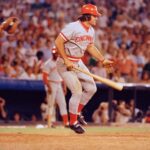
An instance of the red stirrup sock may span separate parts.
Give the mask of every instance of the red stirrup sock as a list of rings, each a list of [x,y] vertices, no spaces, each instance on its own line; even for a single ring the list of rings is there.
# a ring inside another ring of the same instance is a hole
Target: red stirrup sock
[[[79,104],[78,109],[78,113],[79,115],[82,110],[84,106],[83,104]]]
[[[62,116],[63,124],[65,125],[69,125],[68,116],[67,114],[63,115]]]
[[[70,125],[73,125],[76,121],[77,123],[77,114],[74,114],[70,113]]]

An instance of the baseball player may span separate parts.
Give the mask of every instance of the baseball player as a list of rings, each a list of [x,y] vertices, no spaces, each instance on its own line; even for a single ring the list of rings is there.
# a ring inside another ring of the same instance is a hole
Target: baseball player
[[[79,67],[87,71],[88,71],[88,69],[83,63],[81,59],[84,55],[85,51],[87,51],[105,66],[108,68],[106,69],[111,69],[113,62],[104,58],[100,51],[95,47],[94,42],[94,34],[95,36],[94,30],[92,26],[96,25],[96,22],[99,16],[101,16],[101,15],[98,11],[96,6],[91,4],[86,4],[82,6],[81,11],[81,15],[78,19],[77,21],[73,22],[70,23],[63,28],[58,36],[55,41],[55,44],[57,49],[60,56],[57,60],[57,67],[59,72],[67,86],[70,90],[72,94],[69,103],[70,128],[75,132],[81,134],[85,132],[84,128],[81,125],[77,119],[84,106],[85,106],[97,90],[96,85],[93,78],[82,73],[78,71],[73,70],[74,66]],[[84,118],[79,118],[82,119]]]
[[[64,93],[62,86],[62,79],[58,73],[56,66],[56,63],[57,53],[53,53],[53,58],[48,59],[43,65],[42,70],[43,68],[43,80],[45,85],[47,100],[48,106],[47,115],[48,127],[50,127],[52,126],[51,122],[52,120],[52,116],[55,103],[55,100],[58,105],[60,110],[60,113],[62,117],[63,122],[65,127],[69,126],[68,117],[67,111],[65,98]]]

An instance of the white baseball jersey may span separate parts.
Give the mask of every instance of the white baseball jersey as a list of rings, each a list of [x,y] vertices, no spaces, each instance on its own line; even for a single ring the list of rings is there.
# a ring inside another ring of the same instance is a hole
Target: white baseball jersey
[[[56,63],[56,62],[51,59],[48,60],[44,63],[42,69],[43,67],[43,72],[45,72],[49,74],[49,81],[54,82],[62,82],[62,79],[57,70]]]
[[[50,59],[48,60],[44,63],[42,69],[43,67],[43,73],[44,71],[47,75],[48,73],[48,80],[51,87],[52,92],[50,94],[46,85],[45,88],[47,97],[48,107],[47,114],[52,115],[55,102],[59,105],[60,113],[62,115],[67,114],[67,111],[65,98],[64,93],[63,91],[61,81],[62,83],[62,79],[57,70],[56,63],[54,60]]]
[[[94,38],[95,32],[93,28],[94,27],[90,27],[89,29],[83,25],[80,21],[76,21],[76,22],[69,23],[64,29],[63,28],[60,34],[65,41],[66,41],[65,46],[65,50],[67,55],[70,56],[77,57],[81,58],[84,54],[85,50],[86,50],[88,45],[92,43],[94,43]],[[77,44],[72,44],[75,43]],[[74,42],[72,43],[70,42]]]

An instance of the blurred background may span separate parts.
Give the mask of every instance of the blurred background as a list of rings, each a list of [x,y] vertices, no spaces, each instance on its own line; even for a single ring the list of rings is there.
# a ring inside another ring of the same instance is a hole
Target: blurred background
[[[2,22],[10,16],[17,16],[21,21],[15,34],[6,34],[0,38],[0,98],[1,96],[0,105],[0,122],[8,123],[12,121],[20,122],[21,121],[29,121],[34,122],[42,120],[41,109],[41,105],[45,100],[45,92],[42,80],[42,71],[41,66],[47,59],[52,57],[52,48],[56,37],[62,28],[68,23],[77,19],[80,15],[80,9],[83,4],[87,3],[91,3],[96,5],[103,15],[98,20],[95,30],[95,44],[102,52],[106,58],[113,60],[115,64],[113,73],[107,74],[106,70],[93,58],[87,53],[83,59],[84,62],[88,67],[92,73],[111,79],[118,82],[124,83],[125,87],[123,91],[119,92],[109,88],[97,82],[98,91],[97,92],[85,108],[83,113],[87,121],[102,124],[102,121],[95,120],[94,113],[102,102],[108,102],[107,111],[108,120],[106,123],[110,121],[116,122],[116,118],[114,119],[113,111],[117,111],[123,114],[123,116],[128,117],[127,122],[131,121],[148,122],[146,117],[150,115],[149,111],[150,101],[150,19],[150,5],[149,0],[84,0],[4,0],[0,0],[0,22]],[[60,120],[58,109],[56,115],[56,120]],[[66,96],[67,103],[70,96],[69,90]],[[101,110],[97,115],[98,118],[101,117]],[[137,120],[137,109],[140,113]],[[124,101],[124,106],[120,105]],[[134,101],[132,105],[131,105],[130,101]],[[116,103],[112,103],[114,99]]]

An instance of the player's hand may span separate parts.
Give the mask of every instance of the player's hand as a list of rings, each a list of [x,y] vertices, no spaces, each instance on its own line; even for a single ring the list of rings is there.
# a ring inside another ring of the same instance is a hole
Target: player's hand
[[[74,66],[73,62],[69,61],[71,60],[65,59],[64,62],[66,66],[68,71],[69,71],[73,70]]]
[[[108,73],[112,73],[113,71],[113,66],[114,62],[110,60],[106,59],[102,62],[102,63],[107,72]]]

